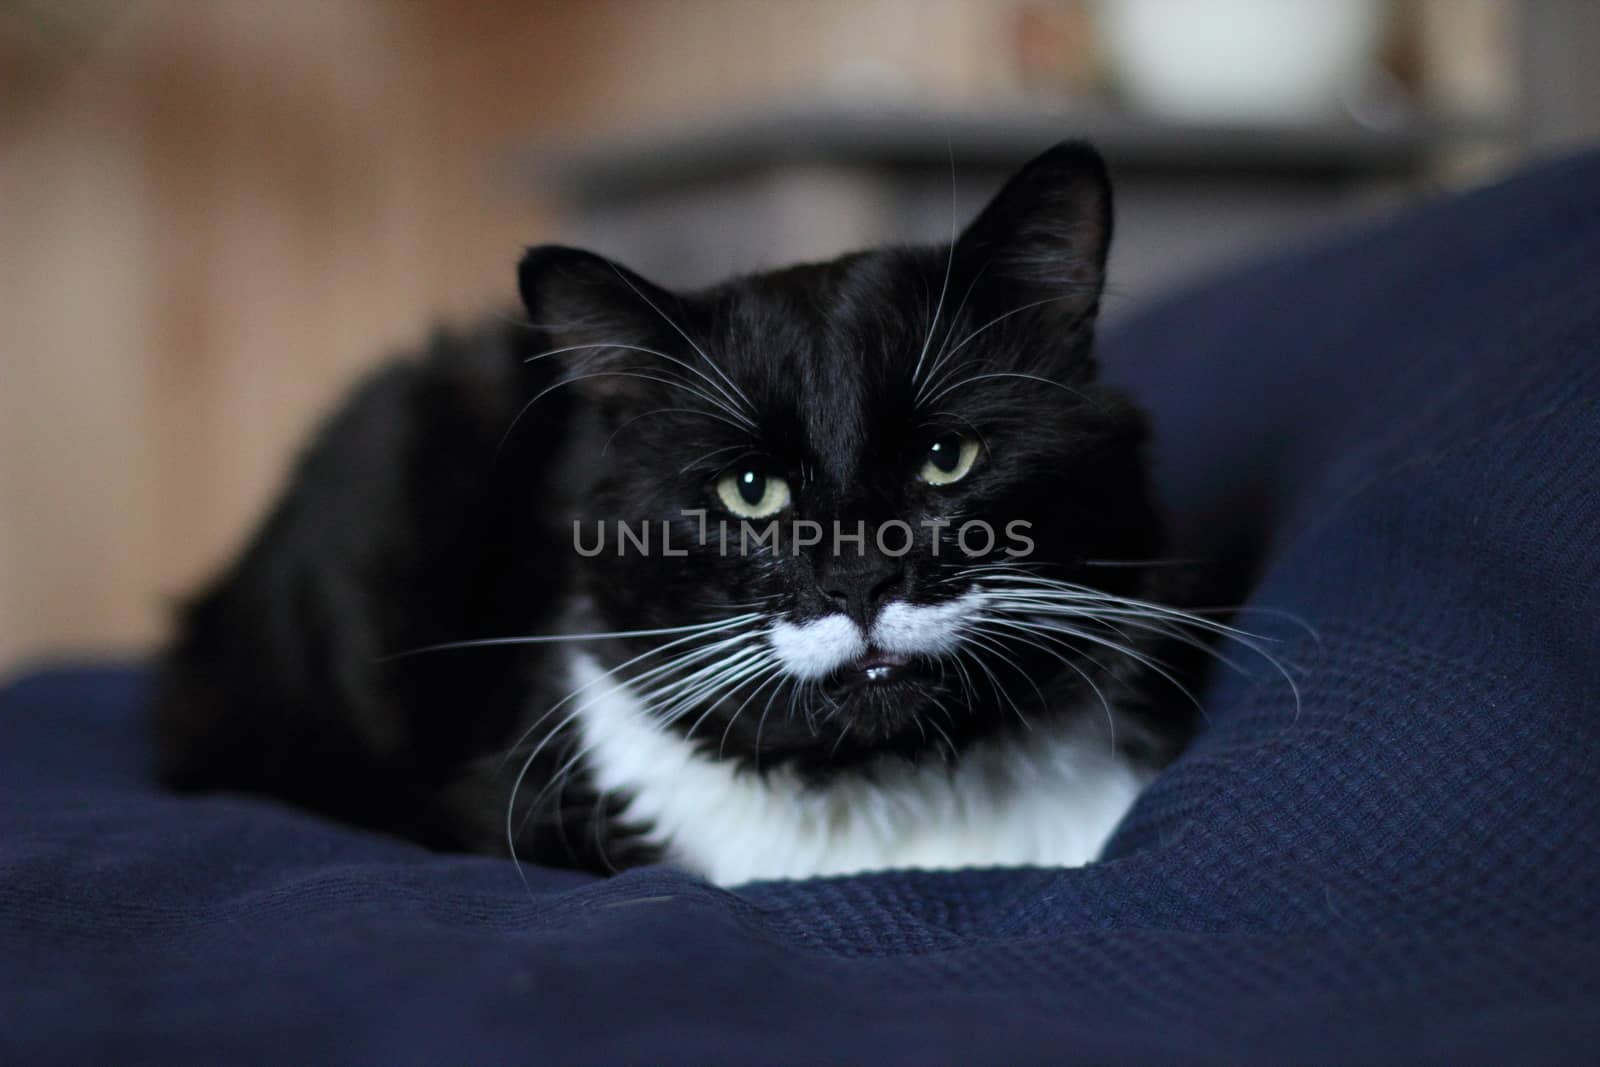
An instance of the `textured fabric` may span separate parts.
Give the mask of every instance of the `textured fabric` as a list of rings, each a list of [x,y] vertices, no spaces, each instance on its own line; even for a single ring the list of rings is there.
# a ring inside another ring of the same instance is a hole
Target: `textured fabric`
[[[1244,672],[1218,671],[1202,694],[1208,729],[1139,801],[1101,863],[1081,870],[897,874],[719,890],[664,868],[599,881],[481,858],[433,854],[250,797],[167,797],[152,785],[139,716],[147,682],[137,669],[41,673],[12,687],[0,708],[0,1060],[484,1062],[1283,1062],[1288,1061],[1595,1062],[1600,1056],[1600,778],[1600,157],[1572,160],[1206,285],[1129,324],[1106,344],[1107,365],[1156,412],[1160,479],[1178,520],[1178,555],[1215,558],[1248,580],[1247,627],[1273,636],[1300,692],[1244,648],[1227,650]]]

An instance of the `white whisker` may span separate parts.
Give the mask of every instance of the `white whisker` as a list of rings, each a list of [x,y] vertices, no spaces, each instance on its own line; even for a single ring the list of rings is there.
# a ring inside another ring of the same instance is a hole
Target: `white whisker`
[[[628,288],[679,334],[745,404],[752,410],[754,406],[743,392],[709,355],[694,341],[692,337],[633,284],[619,268],[612,264],[612,269]]]
[[[480,639],[441,643],[417,648],[381,657],[377,662],[384,662],[426,653],[471,648],[570,642],[660,636],[675,634],[712,632],[762,617],[759,613],[748,613],[743,615],[706,623],[664,628],[624,631],[602,631],[585,633],[540,635]]]
[[[592,344],[572,345],[543,352],[526,358],[523,362],[528,363],[554,355],[581,350],[614,349],[656,356],[686,370],[695,375],[716,391],[722,399],[714,401],[719,408],[753,429],[753,420],[747,412],[739,408],[738,403],[717,380],[710,377],[692,363],[674,355],[646,346],[616,342],[597,342]]]
[[[573,690],[539,716],[508,751],[506,759],[553,713],[578,695],[600,683],[613,679],[628,667],[682,644],[746,625],[763,617],[760,613],[748,613],[729,618],[685,626],[633,631],[616,631],[558,636],[564,640],[602,639],[687,634],[635,656]],[[517,856],[516,844],[517,828],[515,821],[516,799],[530,769],[540,753],[553,738],[560,736],[582,712],[604,697],[604,692],[571,710],[529,753],[522,763],[512,785],[506,814],[506,830],[508,849],[520,875],[526,880]],[[636,677],[635,682],[669,672],[718,653],[732,644],[754,638],[754,634],[736,634],[699,649],[691,649]],[[563,782],[577,759],[581,759],[581,751],[565,764],[529,806],[523,825],[534,814],[551,786]]]
[[[1177,684],[1176,680],[1152,657],[1093,633],[1059,623],[1064,619],[1097,625],[1121,633],[1116,624],[1152,633],[1194,648],[1248,677],[1246,669],[1210,643],[1184,632],[1184,627],[1234,641],[1269,664],[1284,680],[1292,693],[1297,717],[1302,705],[1300,690],[1288,666],[1264,646],[1272,640],[1179,608],[1109,593],[1029,572],[1010,564],[984,564],[962,569],[954,578],[984,583],[986,598],[995,612],[1028,617],[1037,625],[1050,618],[1049,625],[1134,658]],[[1313,635],[1309,625],[1297,619]]]
[[[941,398],[958,389],[970,384],[986,380],[1008,378],[1013,378],[1033,381],[1058,388],[1089,404],[1099,407],[1098,402],[1088,395],[1061,382],[1041,376],[1018,372],[992,372],[972,375],[941,388],[924,401],[929,405],[937,403]]]
[[[940,320],[951,274],[957,241],[957,194],[953,150],[950,154],[951,199],[951,234],[947,252],[947,260],[939,297],[923,344],[912,372],[911,380],[916,383],[921,373],[923,364]],[[949,144],[947,136],[947,149]]]

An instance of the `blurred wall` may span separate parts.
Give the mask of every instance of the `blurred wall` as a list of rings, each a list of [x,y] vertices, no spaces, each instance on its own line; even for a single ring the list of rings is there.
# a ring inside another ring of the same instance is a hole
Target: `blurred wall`
[[[527,52],[514,57],[474,43],[496,37],[487,6],[446,22],[429,6],[374,2],[176,2],[140,4],[10,5],[4,13],[6,88],[0,123],[0,618],[0,664],[69,648],[138,648],[160,630],[170,594],[187,588],[239,539],[279,477],[291,444],[359,367],[415,337],[430,319],[504,304],[518,247],[548,227],[522,197],[492,186],[484,160],[513,125],[558,105],[538,51],[559,44],[544,33],[524,33]],[[479,72],[461,61],[465,51],[491,66]]]

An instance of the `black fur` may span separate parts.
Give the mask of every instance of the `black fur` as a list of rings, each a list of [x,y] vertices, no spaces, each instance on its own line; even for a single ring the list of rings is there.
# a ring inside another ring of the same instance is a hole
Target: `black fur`
[[[1067,143],[1031,162],[953,246],[883,249],[731,281],[703,293],[670,293],[593,254],[552,246],[529,251],[518,275],[530,322],[437,339],[420,359],[388,366],[357,392],[303,457],[286,493],[237,563],[188,608],[165,668],[156,712],[170,779],[181,787],[255,789],[440,847],[504,851],[512,778],[535,749],[512,823],[522,858],[603,870],[651,859],[654,852],[615,817],[626,797],[596,798],[580,758],[556,789],[548,789],[574,752],[570,728],[540,714],[568,692],[563,645],[530,643],[400,654],[473,638],[680,627],[760,607],[795,622],[844,608],[864,620],[890,595],[932,604],[961,591],[949,579],[965,563],[947,527],[937,559],[926,519],[955,517],[1031,523],[1032,567],[1114,593],[1170,600],[1159,568],[1083,566],[1086,560],[1151,560],[1162,544],[1144,467],[1145,421],[1127,400],[1096,382],[1092,333],[1111,228],[1110,188],[1097,154]],[[886,754],[954,760],[974,738],[1018,727],[1013,701],[1030,717],[1103,713],[1083,675],[1112,697],[1120,742],[1135,758],[1161,763],[1188,733],[1184,702],[1132,657],[1076,653],[1072,670],[1034,647],[1015,646],[1006,660],[978,652],[1006,691],[961,692],[943,672],[916,670],[890,685],[787,687],[766,715],[740,714],[750,690],[739,687],[673,723],[719,756],[761,769],[787,762],[823,785]],[[713,486],[726,471],[757,466],[792,486],[791,518],[867,525],[867,554],[762,549],[745,556],[698,543],[697,509],[724,516]],[[667,526],[683,556],[607,551],[588,559],[574,551],[573,522]],[[959,483],[935,488],[914,477],[933,437],[955,433],[981,441],[979,464]],[[874,549],[872,531],[891,518],[911,523],[917,549],[896,560]],[[661,645],[661,637],[593,641],[587,648],[609,669]],[[944,354],[937,381],[918,406],[912,370]],[[736,393],[752,432],[722,406]]]

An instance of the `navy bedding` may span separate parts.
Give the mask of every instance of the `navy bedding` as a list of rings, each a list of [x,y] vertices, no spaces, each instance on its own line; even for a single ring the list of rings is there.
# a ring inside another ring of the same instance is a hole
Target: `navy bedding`
[[[148,681],[137,667],[36,672],[0,696],[0,1062],[725,1062],[1600,1062],[1600,188],[1600,155],[1551,164],[1509,182],[1209,283],[1126,325],[1104,347],[1108,367],[1156,412],[1160,479],[1176,516],[1179,555],[1213,558],[1249,581],[1247,624],[1296,667],[1300,707],[1280,676],[1236,648],[1244,673],[1218,672],[1203,693],[1208,729],[1138,803],[1099,864],[1079,870],[891,874],[720,890],[665,868],[598,880],[486,858],[435,854],[252,797],[169,797],[153,784],[139,716]]]

